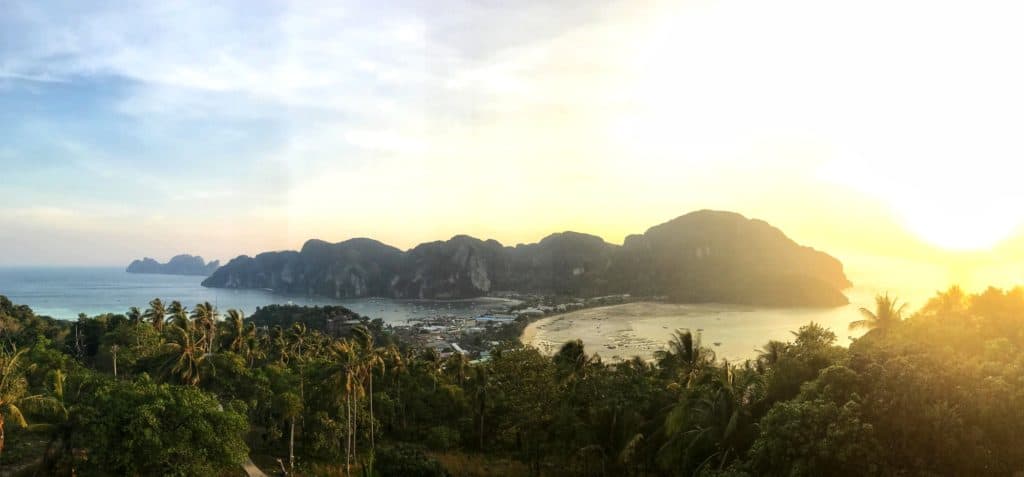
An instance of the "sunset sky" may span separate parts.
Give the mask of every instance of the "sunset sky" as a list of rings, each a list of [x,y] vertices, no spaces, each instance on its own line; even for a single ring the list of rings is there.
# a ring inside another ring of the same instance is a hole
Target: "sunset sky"
[[[0,28],[0,265],[121,264],[144,255],[164,260],[183,251],[221,259],[273,249],[297,248],[312,236],[332,241],[366,235],[400,247],[465,233],[510,244],[536,241],[550,232],[570,229],[597,234],[612,242],[697,208],[726,209],[767,220],[800,242],[843,256],[882,255],[996,265],[1019,259],[1018,245],[998,243],[1017,235],[1024,220],[1024,64],[1020,60],[1024,6],[1018,2],[796,1],[429,2],[146,2],[4,1]]]

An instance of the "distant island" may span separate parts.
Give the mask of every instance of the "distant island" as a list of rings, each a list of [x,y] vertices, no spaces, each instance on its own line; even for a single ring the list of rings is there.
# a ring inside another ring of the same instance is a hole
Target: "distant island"
[[[704,210],[687,214],[627,238],[622,246],[606,242],[599,237],[575,232],[554,233],[537,243],[505,246],[496,241],[458,235],[449,240],[424,243],[406,252],[369,238],[357,238],[333,244],[319,240],[308,240],[300,251],[265,252],[254,257],[239,256],[214,272],[202,285],[215,288],[266,289],[281,293],[339,298],[386,297],[405,299],[453,299],[479,297],[503,291],[585,297],[624,293],[640,296],[658,296],[670,301],[691,303],[708,302],[772,306],[839,306],[849,303],[842,291],[851,285],[840,262],[830,255],[795,243],[778,229],[762,221],[747,218],[737,213]]]
[[[185,275],[208,276],[220,267],[220,262],[216,260],[206,263],[201,256],[195,256],[183,254],[172,257],[165,265],[151,258],[147,257],[141,260],[135,260],[125,269],[128,273]]]

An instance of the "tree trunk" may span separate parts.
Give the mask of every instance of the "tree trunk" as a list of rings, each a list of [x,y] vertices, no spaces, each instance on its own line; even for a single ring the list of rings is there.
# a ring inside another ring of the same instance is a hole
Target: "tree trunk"
[[[371,368],[369,375],[369,397],[368,395],[369,403],[370,427],[371,452],[375,450],[374,424],[373,401],[373,373]]]
[[[301,425],[303,429],[302,442],[304,449],[308,449],[306,435],[305,429],[306,430],[304,418],[305,418],[305,406],[306,406],[304,394],[304,379],[305,375],[304,370],[304,361],[300,365],[300,401],[303,407],[303,411],[300,413],[299,418]]]
[[[112,354],[113,354],[113,374],[116,379],[118,374],[117,369],[117,348],[115,347]]]
[[[400,377],[396,379],[397,395],[399,418],[399,426],[402,431],[404,431],[406,427],[406,416],[404,403],[401,397],[402,383]]]
[[[2,452],[4,447],[5,441],[5,421],[4,416],[2,412],[0,412],[0,456],[2,456]]]
[[[346,397],[346,441],[345,445],[346,465],[346,475],[351,476],[350,464],[351,456],[351,441],[352,437],[351,428],[351,407],[350,409],[351,394],[349,393]]]
[[[484,448],[484,413],[483,406],[481,406],[480,421],[479,444],[479,450],[482,452]]]
[[[289,450],[289,471],[294,473],[294,460],[295,428],[295,417],[293,416],[290,423]]]
[[[352,403],[351,423],[352,427],[352,447],[353,463],[358,465],[357,431],[358,433],[357,418],[357,414],[358,408],[357,406],[358,400],[353,398]]]

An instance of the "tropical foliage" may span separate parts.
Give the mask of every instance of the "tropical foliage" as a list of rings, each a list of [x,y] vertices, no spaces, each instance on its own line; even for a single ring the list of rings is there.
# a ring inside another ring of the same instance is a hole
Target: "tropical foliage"
[[[847,348],[838,346],[835,332],[811,322],[784,340],[769,341],[746,363],[720,361],[691,331],[677,330],[652,362],[636,359],[606,364],[577,340],[565,343],[552,357],[510,339],[496,348],[486,362],[455,353],[447,356],[397,340],[387,327],[341,309],[274,307],[252,320],[236,309],[222,312],[206,302],[191,308],[155,299],[145,308],[63,322],[42,317],[0,296],[0,464],[35,467],[38,475],[234,475],[250,455],[297,475],[449,475],[434,457],[446,462],[461,454],[517,463],[523,474],[552,476],[925,475],[1014,475],[1024,470],[1024,452],[1017,440],[1024,426],[1024,290],[989,290],[971,295],[954,286],[911,315],[904,304],[883,294],[855,325],[870,330]]]

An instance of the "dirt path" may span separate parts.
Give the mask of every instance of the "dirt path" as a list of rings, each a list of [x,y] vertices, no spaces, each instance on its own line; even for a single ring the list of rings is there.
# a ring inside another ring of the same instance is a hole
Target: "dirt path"
[[[243,462],[242,467],[249,477],[270,477],[266,474],[255,465],[251,458],[247,457],[247,461]]]

